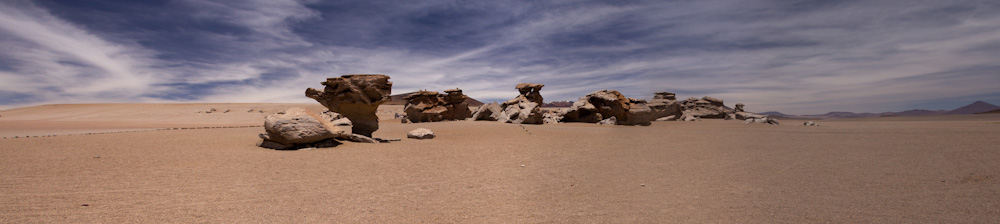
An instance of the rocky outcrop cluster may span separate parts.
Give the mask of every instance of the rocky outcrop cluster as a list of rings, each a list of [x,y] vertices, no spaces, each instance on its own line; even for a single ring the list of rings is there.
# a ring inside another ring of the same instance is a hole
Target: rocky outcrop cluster
[[[546,117],[551,118],[550,123],[553,121],[564,122],[580,122],[625,125],[650,125],[653,118],[653,110],[648,106],[646,101],[626,97],[619,92],[614,90],[603,90],[593,92],[581,98],[577,101],[569,108],[556,111]]]
[[[485,120],[519,124],[542,124],[544,114],[540,107],[543,101],[540,91],[544,84],[521,83],[516,86],[520,94],[513,99],[506,101],[501,104],[493,103],[482,105],[472,115],[472,120]]]
[[[420,91],[403,98],[407,101],[404,108],[405,116],[402,121],[415,123],[424,122],[434,122],[448,120],[463,120],[471,117],[472,113],[466,100],[468,97],[462,93],[462,90],[457,88],[443,91],[447,94],[441,94],[431,91]]]
[[[326,87],[321,91],[309,87],[304,94],[308,97],[314,99],[330,110],[341,114],[348,118],[353,124],[352,129],[352,133],[364,136],[371,137],[373,132],[378,131],[378,118],[376,115],[376,111],[379,105],[390,100],[392,82],[389,82],[390,77],[385,75],[369,74],[359,74],[355,75],[346,75],[336,78],[329,78],[322,84]]]

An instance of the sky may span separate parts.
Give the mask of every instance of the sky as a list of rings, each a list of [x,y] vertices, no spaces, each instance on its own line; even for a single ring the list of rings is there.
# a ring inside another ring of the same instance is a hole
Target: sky
[[[546,101],[574,100],[596,90],[613,89],[633,98],[648,99],[660,91],[676,92],[679,98],[711,96],[725,100],[726,104],[744,103],[749,111],[778,111],[788,114],[818,114],[830,111],[881,112],[914,109],[953,109],[978,100],[1000,104],[1000,1],[992,0],[855,0],[835,1],[821,0],[545,1],[421,1],[277,0],[51,1],[5,0],[0,3],[0,109],[58,103],[269,102],[315,102],[303,95],[306,88],[321,88],[324,79],[349,74],[387,74],[394,83],[393,93],[460,88],[468,95],[483,102],[509,100],[517,95],[514,85],[525,82],[546,84],[541,92]]]

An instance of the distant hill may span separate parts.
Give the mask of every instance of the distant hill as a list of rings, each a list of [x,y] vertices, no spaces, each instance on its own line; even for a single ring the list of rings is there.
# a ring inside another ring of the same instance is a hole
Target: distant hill
[[[574,101],[552,101],[554,102],[545,103],[541,106],[544,107],[570,107],[573,105]]]
[[[996,110],[994,110],[985,112],[977,113],[978,114],[1000,114],[1000,109]]]
[[[934,111],[930,110],[916,109],[914,110],[910,110],[899,112],[890,112],[882,113],[881,116],[923,116],[940,115],[944,114],[949,111],[941,110]]]
[[[1000,110],[1000,106],[998,106],[981,101],[976,101],[976,102],[947,112],[944,114],[973,114],[986,112],[996,110]]]
[[[416,92],[410,92],[408,93],[398,94],[390,96],[390,102],[387,102],[382,105],[405,105],[406,102],[404,98]],[[484,104],[484,103],[470,97],[468,97],[465,102],[469,104],[469,106],[480,106]]]

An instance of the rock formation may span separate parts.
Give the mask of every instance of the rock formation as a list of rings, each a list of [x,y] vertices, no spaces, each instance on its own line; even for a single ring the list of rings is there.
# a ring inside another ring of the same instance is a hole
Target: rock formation
[[[650,121],[653,120],[653,111],[647,104],[646,100],[639,100],[623,96],[620,92],[613,90],[602,90],[593,92],[581,98],[577,101],[570,108],[561,110],[555,115],[550,115],[550,117],[555,117],[562,116],[561,122],[579,122],[596,123],[615,116],[615,123],[619,125],[651,125]]]
[[[712,118],[723,119],[727,117],[723,101],[720,99],[706,96],[701,99],[698,99],[693,97],[686,100],[682,104],[682,108],[683,110],[681,114],[680,120],[691,120],[688,118]]]
[[[278,113],[266,116],[264,125],[265,133],[258,135],[263,140],[258,146],[275,149],[293,149],[305,147],[310,147],[314,144],[324,142],[331,143],[332,139],[346,137],[350,135],[327,120],[321,118],[314,113],[304,108],[294,107]]]
[[[675,94],[670,92],[655,92],[653,98],[648,105],[652,111],[652,117],[657,120],[674,120],[682,115],[681,107],[680,103],[677,102]]]
[[[374,131],[378,130],[378,118],[376,115],[376,111],[379,105],[385,102],[389,101],[392,83],[387,80],[391,77],[385,75],[381,75],[359,74],[361,75],[347,75],[337,78],[328,78],[327,81],[321,83],[326,87],[321,91],[312,88],[308,88],[305,93],[306,96],[314,99],[330,110],[341,114],[348,118],[353,124],[352,129],[352,133],[370,137]]]
[[[404,109],[406,114],[405,119],[412,123],[427,122],[434,122],[446,120],[462,120],[471,117],[472,113],[466,101],[468,97],[463,94],[461,89],[450,89],[445,90],[446,94],[440,94],[436,92],[428,91],[420,91],[412,94],[404,98],[406,102]]]
[[[515,98],[498,105],[495,103],[480,106],[473,115],[472,120],[493,120],[507,123],[524,124],[543,124],[543,112],[540,107],[544,99],[539,92],[544,85],[543,84],[521,83],[516,86],[520,94]]]

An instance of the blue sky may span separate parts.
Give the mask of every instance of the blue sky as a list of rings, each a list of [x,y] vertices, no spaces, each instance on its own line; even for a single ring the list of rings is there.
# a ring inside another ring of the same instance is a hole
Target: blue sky
[[[46,1],[7,0],[0,3],[0,109],[52,103],[150,102],[313,102],[302,94],[307,87],[318,88],[325,78],[357,73],[390,74],[394,93],[462,88],[466,94],[483,101],[506,100],[516,96],[515,85],[522,82],[545,83],[542,93],[546,100],[573,100],[595,90],[616,89],[633,98],[650,98],[655,91],[675,91],[680,98],[714,96],[732,104],[743,102],[750,111],[779,111],[792,114],[812,114],[830,111],[878,112],[912,109],[951,109],[979,100],[1000,104],[1000,1],[991,0],[965,1],[872,0],[858,1],[731,0],[681,1],[303,1],[288,0]]]

